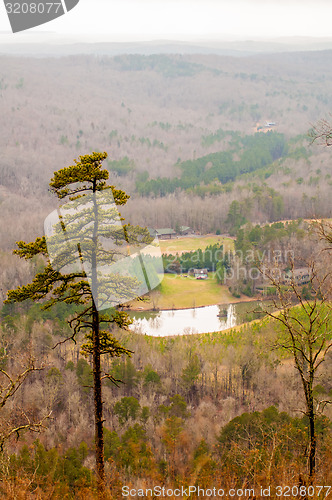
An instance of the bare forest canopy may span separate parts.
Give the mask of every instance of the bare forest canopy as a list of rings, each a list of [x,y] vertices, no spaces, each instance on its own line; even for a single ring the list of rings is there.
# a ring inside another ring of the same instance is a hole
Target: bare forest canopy
[[[304,407],[300,378],[296,376],[294,365],[281,349],[272,349],[276,338],[282,334],[275,322],[266,321],[221,334],[190,335],[170,338],[152,338],[148,336],[116,332],[122,344],[136,352],[131,359],[106,360],[108,370],[124,383],[118,388],[106,381],[103,391],[105,422],[105,459],[110,465],[110,485],[115,498],[121,498],[121,486],[127,484],[136,485],[140,481],[149,486],[156,484],[196,484],[240,487],[246,479],[250,485],[296,484],[300,473],[305,470],[308,422],[302,411]],[[8,338],[7,357],[19,362],[18,353],[25,352],[28,341],[32,342],[39,360],[47,360],[46,368],[28,381],[15,398],[4,415],[11,422],[16,416],[15,409],[24,405],[37,419],[52,409],[53,418],[41,435],[30,433],[12,441],[10,448],[9,477],[22,479],[18,487],[30,489],[39,487],[43,493],[52,485],[54,498],[63,498],[63,491],[71,498],[79,498],[78,490],[93,483],[91,470],[93,466],[92,371],[90,364],[80,354],[80,345],[64,344],[55,349],[50,347],[66,334],[65,317],[60,307],[43,322],[41,310],[36,305],[24,313],[5,317],[2,324],[4,338]],[[319,465],[317,484],[331,484],[331,405],[326,408],[326,416],[317,416],[317,461]],[[321,367],[314,390],[315,400],[328,399],[332,393],[331,381],[332,357],[330,352]],[[1,363],[6,360],[2,352]]]
[[[4,56],[0,57],[1,155],[0,161],[1,247],[6,250],[11,249],[16,239],[31,239],[40,231],[44,218],[56,203],[47,192],[49,179],[54,170],[72,164],[74,158],[91,151],[107,151],[109,155],[108,165],[112,181],[132,196],[123,214],[134,223],[156,227],[173,227],[187,225],[200,232],[230,231],[228,215],[232,202],[239,201],[248,221],[253,223],[305,217],[330,217],[331,168],[329,151],[311,143],[307,132],[316,121],[327,116],[332,107],[332,50],[233,57],[211,55],[129,54],[112,57],[80,55],[55,58],[27,58]]]

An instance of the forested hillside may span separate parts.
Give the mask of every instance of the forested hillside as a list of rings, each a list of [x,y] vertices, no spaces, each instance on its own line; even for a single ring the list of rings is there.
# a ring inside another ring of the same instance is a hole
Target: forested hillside
[[[73,158],[92,150],[108,151],[111,177],[132,195],[125,213],[137,222],[155,227],[174,227],[177,222],[203,232],[227,229],[225,222],[232,200],[244,200],[251,207],[247,217],[253,222],[302,217],[325,216],[329,214],[330,171],[329,156],[324,149],[310,143],[307,132],[317,120],[328,115],[332,94],[331,51],[322,51],[236,58],[219,56],[172,55],[76,56],[49,59],[1,57],[0,84],[0,99],[3,119],[0,140],[2,155],[0,162],[0,182],[3,219],[14,218],[9,230],[2,224],[1,244],[7,248],[33,226],[27,220],[44,220],[46,199],[42,202],[51,173],[59,166],[69,164]],[[257,208],[256,197],[269,198],[272,192],[279,200],[277,210]]]
[[[275,322],[265,320],[262,324],[252,324],[226,333],[156,339],[142,335],[114,332],[122,344],[134,351],[133,357],[106,362],[106,369],[123,382],[118,388],[108,381],[104,387],[105,455],[113,498],[120,498],[122,485],[139,488],[162,484],[170,488],[198,484],[202,487],[237,488],[284,484],[297,484],[299,475],[305,471],[308,421],[303,415],[304,405],[301,383],[291,360],[282,349],[273,348],[278,337],[282,338],[283,332]],[[25,311],[3,310],[2,334],[6,341],[6,355],[2,355],[2,364],[12,371],[24,362],[24,354],[17,359],[15,353],[23,352],[27,345],[45,369],[32,375],[2,413],[7,418],[8,426],[13,425],[22,406],[31,419],[38,420],[52,411],[52,419],[45,422],[46,427],[40,435],[26,434],[18,441],[11,440],[8,479],[21,478],[14,491],[19,495],[19,488],[33,488],[38,499],[54,491],[55,498],[90,498],[93,481],[91,470],[93,466],[92,371],[89,362],[80,353],[80,345],[64,344],[52,349],[53,345],[63,339],[68,331],[65,324],[66,313],[60,307],[51,313],[40,313],[37,306],[27,304]],[[331,405],[317,421],[317,484],[331,484]],[[331,398],[331,371],[332,361],[330,353],[321,367],[314,391],[315,403]]]

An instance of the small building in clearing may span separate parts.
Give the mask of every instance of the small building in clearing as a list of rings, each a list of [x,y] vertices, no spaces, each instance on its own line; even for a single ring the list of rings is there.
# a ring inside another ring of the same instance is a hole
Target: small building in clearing
[[[205,267],[204,269],[193,269],[193,273],[195,278],[198,279],[207,279],[208,277],[208,271]]]
[[[171,228],[159,228],[161,229],[156,229],[156,236],[161,239],[170,239],[175,236],[176,236],[176,232]]]
[[[298,285],[302,285],[306,284],[310,282],[310,274],[311,274],[309,269],[305,267],[301,268],[299,268],[291,270],[285,273],[284,278],[284,282],[285,284],[289,284],[293,282]]]
[[[184,235],[192,234],[194,231],[188,226],[180,226],[179,229],[179,234]]]
[[[154,239],[157,235],[157,231],[154,228],[148,227],[147,228],[147,229],[151,237],[152,236]]]

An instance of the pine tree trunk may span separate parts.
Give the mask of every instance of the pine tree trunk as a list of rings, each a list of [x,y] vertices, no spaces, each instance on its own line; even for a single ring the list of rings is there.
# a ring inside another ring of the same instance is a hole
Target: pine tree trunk
[[[96,462],[97,484],[99,498],[105,498],[104,494],[105,492],[105,479],[104,456],[103,422],[103,410],[102,393],[101,374],[100,351],[99,324],[99,314],[93,301],[93,304],[93,352],[93,367],[94,389],[94,401],[95,423],[95,440]]]
[[[94,402],[95,424],[95,443],[96,465],[97,481],[98,497],[100,500],[105,499],[105,478],[104,455],[103,422],[102,382],[101,379],[101,363],[100,344],[99,325],[98,296],[97,261],[98,241],[98,231],[99,227],[98,212],[98,208],[95,197],[93,201],[94,207],[93,250],[92,248],[91,261],[92,272],[91,274],[93,295],[92,304],[92,329],[93,351],[93,367],[94,389]],[[93,192],[96,193],[96,180],[93,185]]]

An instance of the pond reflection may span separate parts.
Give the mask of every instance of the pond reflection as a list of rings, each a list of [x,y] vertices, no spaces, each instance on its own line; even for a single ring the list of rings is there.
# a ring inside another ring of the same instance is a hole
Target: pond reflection
[[[182,335],[200,333],[206,333],[225,330],[233,327],[246,321],[259,317],[254,311],[262,303],[259,301],[252,302],[221,305],[214,305],[202,307],[177,310],[167,310],[155,312],[151,311],[145,312],[139,312],[133,311],[129,313],[134,319],[131,329],[139,333],[155,336],[163,336]]]

